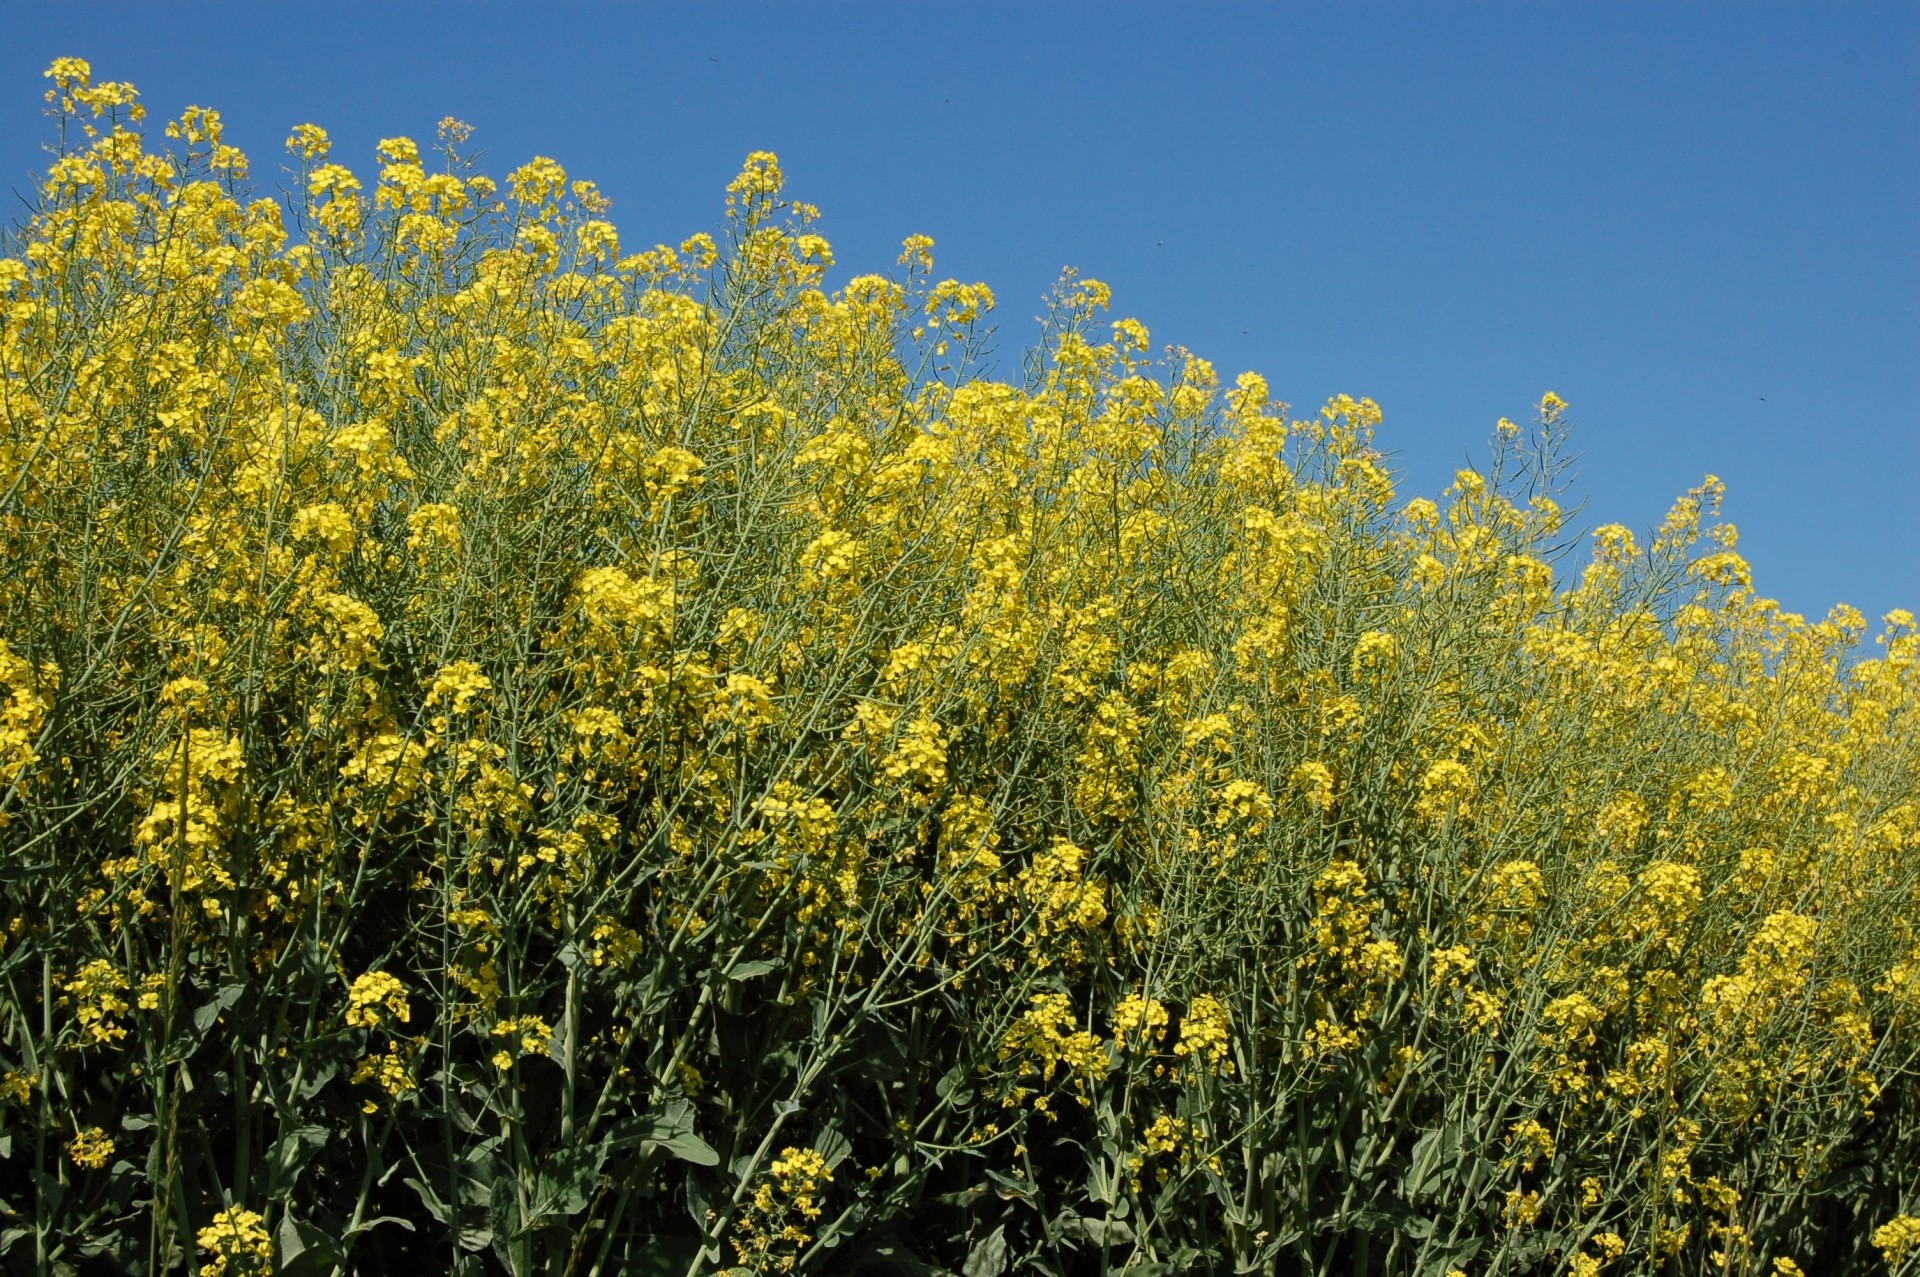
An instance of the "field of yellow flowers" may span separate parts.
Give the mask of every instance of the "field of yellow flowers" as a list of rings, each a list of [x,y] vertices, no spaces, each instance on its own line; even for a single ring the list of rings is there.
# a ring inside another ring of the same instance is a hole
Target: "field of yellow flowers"
[[[313,125],[293,131],[285,198],[257,195],[212,110],[149,129],[134,90],[64,58],[48,71],[57,146],[31,211],[0,248],[0,1266],[16,1274],[875,1274],[1806,1275],[1920,1270],[1920,646],[1912,614],[1805,621],[1756,596],[1709,478],[1644,543],[1618,524],[1581,538],[1562,515],[1566,404],[1550,393],[1435,501],[1396,498],[1364,399],[1293,417],[1251,373],[1224,389],[1207,362],[1106,314],[1108,289],[1068,274],[1029,353],[989,375],[990,290],[936,276],[929,239],[908,238],[896,268],[823,290],[831,248],[763,153],[728,186],[723,234],[635,251],[592,186],[537,158],[496,185],[464,158],[465,126],[446,121],[432,150],[395,137],[356,175]]]

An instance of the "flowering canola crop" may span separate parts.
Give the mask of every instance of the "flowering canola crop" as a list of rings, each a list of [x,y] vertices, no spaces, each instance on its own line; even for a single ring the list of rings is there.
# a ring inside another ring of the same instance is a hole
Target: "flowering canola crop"
[[[538,158],[496,183],[474,169],[453,120],[430,149],[393,137],[356,173],[311,124],[293,130],[285,199],[258,195],[211,109],[147,130],[136,91],[64,58],[49,70],[57,146],[30,215],[0,250],[0,1250],[15,1272],[880,1272],[1496,1274],[1910,1272],[1920,1265],[1920,645],[1911,613],[1807,621],[1756,595],[1710,477],[1645,538],[1604,525],[1584,552],[1560,505],[1567,404],[1550,393],[1436,500],[1397,497],[1364,399],[1292,416],[1253,373],[1224,388],[1207,361],[1106,316],[1108,289],[1068,273],[1023,358],[993,362],[990,289],[939,277],[919,235],[890,270],[825,287],[833,249],[764,153],[728,186],[722,232],[636,251],[593,186]]]

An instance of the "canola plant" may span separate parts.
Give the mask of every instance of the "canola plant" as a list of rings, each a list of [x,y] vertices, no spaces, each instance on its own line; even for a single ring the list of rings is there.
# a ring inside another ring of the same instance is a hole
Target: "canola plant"
[[[321,128],[294,130],[282,196],[258,193],[211,109],[149,130],[135,90],[64,58],[48,71],[55,146],[33,206],[0,249],[0,1264],[27,1274],[662,1273],[1536,1275],[1913,1273],[1920,1265],[1920,645],[1911,613],[1807,621],[1756,595],[1710,478],[1642,539],[1617,524],[1583,536],[1562,509],[1567,405],[1550,393],[1436,500],[1399,498],[1373,440],[1378,408],[1343,397],[1304,417],[1107,310],[1108,289],[1068,273],[1025,357],[991,363],[990,289],[936,277],[929,239],[909,238],[896,266],[825,288],[832,248],[764,153],[729,185],[721,233],[631,252],[595,187],[538,158],[496,185],[465,159],[466,127],[447,120],[433,149],[389,138],[364,177],[335,161]]]

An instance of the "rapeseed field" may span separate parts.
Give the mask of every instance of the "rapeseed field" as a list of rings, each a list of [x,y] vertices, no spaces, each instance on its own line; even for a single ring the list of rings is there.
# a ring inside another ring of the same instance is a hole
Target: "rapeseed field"
[[[830,241],[763,152],[727,188],[722,232],[649,248],[623,243],[600,191],[541,158],[491,181],[450,119],[430,148],[393,137],[356,173],[313,125],[293,130],[282,196],[256,181],[210,109],[149,127],[134,89],[64,58],[48,71],[56,152],[0,263],[0,1262],[15,1273],[903,1274],[1806,1275],[1920,1270],[1920,643],[1911,613],[1806,620],[1757,595],[1708,477],[1648,536],[1568,515],[1568,404],[1549,392],[1434,500],[1397,496],[1364,398],[1299,413],[1111,312],[1105,286],[1067,273],[1025,353],[995,337],[989,287],[940,278],[928,238],[829,292]]]

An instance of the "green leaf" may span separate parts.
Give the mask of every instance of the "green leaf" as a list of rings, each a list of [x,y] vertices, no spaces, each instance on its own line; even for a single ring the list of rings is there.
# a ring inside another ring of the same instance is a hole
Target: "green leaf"
[[[550,1215],[569,1216],[583,1210],[591,1199],[609,1150],[605,1141],[591,1145],[579,1145],[559,1150],[548,1159],[539,1172],[532,1218],[536,1222]]]
[[[785,964],[781,959],[760,959],[737,964],[728,973],[729,978],[735,981],[744,981],[782,968]]]
[[[1037,1197],[1037,1186],[1029,1180],[1009,1176],[989,1168],[983,1171],[988,1179],[994,1183],[1000,1196],[1008,1200],[1018,1200],[1034,1205]]]
[[[359,1045],[346,1034],[334,1034],[311,1040],[300,1048],[305,1069],[298,1096],[303,1100],[311,1099],[359,1056]]]
[[[193,1040],[195,1045],[202,1041],[224,1013],[235,1006],[247,989],[247,983],[222,974],[210,1000],[196,1008],[193,1014]]]
[[[1420,1269],[1418,1277],[1443,1277],[1450,1269],[1463,1268],[1483,1248],[1482,1238],[1468,1236],[1449,1244],[1422,1248],[1421,1255],[1426,1261]]]
[[[443,1225],[447,1223],[452,1213],[432,1187],[422,1180],[414,1177],[404,1177],[402,1182],[413,1189],[431,1218]]]
[[[1096,1246],[1109,1247],[1124,1245],[1134,1241],[1133,1230],[1120,1219],[1076,1215],[1070,1209],[1062,1214],[1059,1221],[1060,1232],[1069,1239],[1086,1241]]]
[[[695,1173],[689,1172],[686,1177],[684,1188],[688,1213],[696,1226],[703,1229],[708,1226],[707,1212],[711,1207],[712,1200],[709,1195],[709,1190],[702,1177]]]
[[[1452,1157],[1458,1146],[1459,1134],[1456,1127],[1442,1127],[1429,1130],[1416,1141],[1411,1154],[1409,1167],[1402,1181],[1402,1195],[1411,1201],[1433,1186],[1435,1173],[1442,1164]]]
[[[687,1271],[699,1251],[697,1239],[681,1236],[649,1236],[640,1239],[638,1251],[629,1251],[617,1268],[619,1272],[635,1277],[679,1277]]]
[[[493,1181],[488,1207],[489,1234],[497,1254],[505,1260],[504,1245],[519,1233],[520,1222],[512,1177],[503,1175]]]
[[[571,1039],[573,1026],[565,1015],[556,1018],[546,1047],[549,1058],[564,1069],[567,1061],[573,1050]]]
[[[999,1277],[1008,1270],[1009,1252],[1005,1236],[1005,1225],[1001,1224],[972,1247],[961,1269],[962,1277]]]
[[[971,1083],[972,1073],[964,1064],[956,1064],[945,1072],[935,1086],[935,1094],[949,1104],[957,1107],[966,1105],[975,1093]]]
[[[362,1222],[344,1233],[343,1237],[352,1237],[371,1230],[383,1224],[395,1224],[410,1232],[417,1231],[416,1225],[411,1221],[403,1217],[391,1216],[380,1216]]]
[[[819,1131],[812,1142],[812,1147],[826,1159],[829,1169],[836,1168],[852,1152],[852,1144],[836,1125],[828,1124]]]
[[[281,1277],[303,1277],[307,1274],[327,1274],[343,1264],[344,1259],[330,1236],[321,1229],[298,1221],[289,1213],[282,1216],[274,1237],[277,1253],[274,1271]]]
[[[58,1212],[68,1196],[67,1186],[59,1180],[35,1169],[31,1174],[30,1178],[46,1210],[50,1214]]]
[[[609,1147],[616,1148],[636,1144],[663,1148],[678,1159],[700,1166],[716,1166],[720,1160],[718,1153],[694,1132],[695,1118],[691,1104],[685,1098],[668,1102],[660,1111],[616,1125]]]
[[[1115,1178],[1110,1174],[1106,1160],[1101,1157],[1090,1158],[1087,1188],[1088,1198],[1093,1202],[1110,1206],[1118,1199],[1118,1184]]]
[[[655,1142],[679,1159],[699,1166],[715,1166],[721,1161],[718,1152],[692,1132],[681,1132]]]
[[[283,1135],[276,1141],[270,1156],[270,1161],[284,1177],[294,1178],[325,1145],[329,1134],[325,1127],[308,1125],[300,1127]]]

